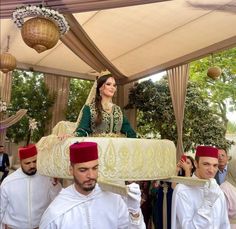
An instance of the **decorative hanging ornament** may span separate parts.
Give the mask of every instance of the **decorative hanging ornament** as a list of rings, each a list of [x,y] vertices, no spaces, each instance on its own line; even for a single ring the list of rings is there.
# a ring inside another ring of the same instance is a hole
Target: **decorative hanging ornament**
[[[220,68],[216,66],[214,66],[214,59],[213,54],[211,54],[212,62],[212,67],[208,68],[207,75],[209,77],[214,80],[215,80],[220,76],[222,72]]]
[[[14,70],[16,67],[16,58],[8,52],[9,48],[9,44],[10,36],[8,36],[8,38],[6,52],[2,53],[0,56],[0,70],[4,73],[8,73],[10,71]]]
[[[45,7],[41,5],[39,6],[34,6],[28,5],[30,6],[22,6],[16,9],[13,13],[13,19],[18,28],[21,28],[21,34],[24,41],[28,46],[34,49],[39,53],[44,51],[50,49],[56,45],[60,37],[64,34],[69,30],[69,26],[63,15],[56,11]],[[33,17],[32,18],[24,22],[24,17]]]
[[[16,58],[9,53],[8,52],[4,52],[4,53],[0,55],[0,68],[3,73],[8,73],[10,71],[14,70],[16,67]]]
[[[220,76],[222,72],[220,68],[216,66],[212,67],[210,67],[207,72],[208,77],[213,78],[211,79],[215,80]]]
[[[47,19],[38,17],[36,17],[30,19],[26,21],[22,27],[21,32],[22,37],[25,43],[30,47],[34,49],[39,53],[40,53],[49,49],[50,49],[56,45],[59,39],[59,32],[58,28],[55,23]]]

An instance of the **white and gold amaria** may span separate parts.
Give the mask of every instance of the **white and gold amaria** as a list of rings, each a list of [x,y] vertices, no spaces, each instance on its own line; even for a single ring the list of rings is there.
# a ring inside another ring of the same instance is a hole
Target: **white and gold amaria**
[[[37,144],[38,153],[37,166],[38,171],[43,175],[68,179],[72,179],[69,170],[70,163],[69,160],[69,146],[76,142],[90,141],[98,143],[99,159],[99,183],[102,188],[119,194],[126,195],[127,191],[124,181],[157,180],[165,180],[184,183],[191,185],[204,185],[206,181],[197,179],[176,177],[175,175],[176,169],[176,148],[173,142],[169,140],[148,139],[138,138],[128,138],[120,136],[105,136],[71,137],[61,140],[57,137],[64,134],[72,134],[77,126],[76,122],[72,123],[72,122],[61,121],[55,126],[51,135],[42,138]],[[88,104],[92,102],[96,91],[96,81],[92,88],[85,104]],[[79,123],[79,117],[77,121]]]

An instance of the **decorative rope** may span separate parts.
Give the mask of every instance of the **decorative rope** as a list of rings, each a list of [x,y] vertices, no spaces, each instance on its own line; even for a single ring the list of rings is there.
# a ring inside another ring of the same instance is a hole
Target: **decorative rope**
[[[20,120],[27,112],[27,110],[25,109],[20,109],[20,110],[16,112],[16,114],[9,117],[4,120],[0,121],[0,127],[1,131],[3,129],[5,129],[11,126]]]
[[[9,51],[9,47],[10,37],[8,34],[7,39],[7,43],[6,52],[8,52]]]

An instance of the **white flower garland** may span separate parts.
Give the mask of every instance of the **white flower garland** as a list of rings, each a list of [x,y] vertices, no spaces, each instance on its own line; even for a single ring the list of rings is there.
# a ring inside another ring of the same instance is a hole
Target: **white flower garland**
[[[29,129],[33,131],[37,129],[39,128],[37,126],[38,122],[36,122],[36,120],[32,118],[29,118]]]
[[[4,101],[0,100],[0,112],[4,112],[7,111],[7,103]]]
[[[36,16],[40,16],[48,19],[51,20],[57,24],[59,28],[60,35],[62,35],[66,33],[69,29],[69,26],[63,15],[59,13],[59,12],[45,7],[40,5],[41,6],[33,6],[29,5],[27,6],[22,6],[17,8],[13,13],[13,20],[19,29],[20,28],[23,26],[25,17]]]

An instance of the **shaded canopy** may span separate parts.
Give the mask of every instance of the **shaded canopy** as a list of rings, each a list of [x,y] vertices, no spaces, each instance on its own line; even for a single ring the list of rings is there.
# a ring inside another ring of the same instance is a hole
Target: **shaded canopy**
[[[17,67],[21,69],[33,69],[38,71],[87,79],[94,79],[94,73],[107,69],[111,71],[122,83],[127,83],[158,72],[192,61],[213,52],[236,46],[236,0],[216,0],[212,1],[200,0],[174,0],[170,1],[132,0],[88,0],[84,1],[66,0],[62,1],[54,0],[45,0],[44,4],[65,15],[70,26],[70,31],[64,35],[55,47],[40,54],[25,45],[21,37],[20,31],[12,21],[11,16],[16,7],[25,4],[39,4],[43,1],[11,0],[2,0],[0,9],[1,17],[1,53],[5,50],[7,43],[7,36],[10,35],[10,47],[9,52],[17,58]]]

